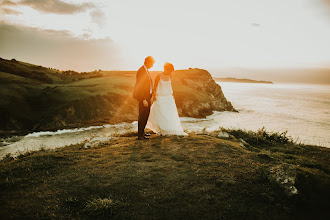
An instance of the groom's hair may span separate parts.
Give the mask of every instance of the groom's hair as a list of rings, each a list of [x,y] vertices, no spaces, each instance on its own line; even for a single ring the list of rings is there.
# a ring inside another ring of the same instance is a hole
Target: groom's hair
[[[145,63],[144,61],[145,65],[147,63],[155,63],[155,61],[153,57],[151,56],[149,56],[145,58]]]
[[[166,62],[164,66],[164,70],[174,71],[174,66],[170,63]]]

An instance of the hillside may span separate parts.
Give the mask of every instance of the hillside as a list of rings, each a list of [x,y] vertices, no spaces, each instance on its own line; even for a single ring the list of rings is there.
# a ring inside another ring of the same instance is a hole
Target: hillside
[[[131,122],[137,120],[137,102],[132,97],[132,92],[135,82],[135,71],[104,71],[100,70],[87,73],[78,73],[74,71],[61,71],[12,60],[0,59],[0,93],[1,97],[0,106],[0,114],[4,117],[0,122],[0,134],[5,135],[13,133],[23,133],[44,130],[53,130],[76,127],[84,127],[92,125],[113,124],[124,122]],[[203,118],[215,111],[236,111],[225,97],[220,87],[215,82],[207,71],[199,69],[177,70],[173,75],[173,85],[174,95],[180,116]],[[153,79],[158,72],[152,72]]]
[[[0,219],[7,219],[212,219],[294,219],[329,219],[330,173],[330,149],[313,146],[295,145],[282,134],[270,134],[264,131],[256,133],[250,132],[221,130],[210,133],[193,133],[186,137],[152,135],[149,141],[138,141],[134,134],[110,137],[108,141],[93,144],[89,147],[85,144],[72,145],[52,151],[41,150],[14,158],[8,156],[0,162]]]

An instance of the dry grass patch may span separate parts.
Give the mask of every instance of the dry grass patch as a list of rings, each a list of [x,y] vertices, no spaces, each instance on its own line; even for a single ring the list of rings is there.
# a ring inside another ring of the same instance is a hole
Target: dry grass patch
[[[223,139],[206,134],[191,134],[187,137],[151,136],[150,140],[140,141],[132,134],[118,135],[95,147],[86,149],[81,144],[69,146],[55,151],[42,151],[23,156],[16,160],[5,159],[0,165],[0,185],[1,191],[0,216],[6,219],[29,218],[46,218],[103,219],[107,218],[190,219],[230,219],[243,217],[250,218],[306,218],[314,216],[327,217],[327,212],[330,182],[329,171],[329,149],[296,145],[274,145],[270,147],[250,146],[260,150],[255,151],[240,144],[240,140],[236,138]],[[295,185],[299,191],[299,195],[288,195],[282,186],[270,178],[270,168],[285,163],[297,168],[297,179]]]

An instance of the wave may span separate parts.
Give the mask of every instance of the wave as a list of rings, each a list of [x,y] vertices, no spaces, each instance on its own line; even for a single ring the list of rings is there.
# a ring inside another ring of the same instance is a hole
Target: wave
[[[24,137],[32,137],[49,136],[61,134],[68,133],[72,133],[86,131],[101,128],[105,127],[103,126],[89,126],[91,127],[83,128],[65,129],[54,131],[46,131],[34,132],[27,135]]]
[[[68,133],[76,133],[93,130],[97,129],[110,128],[119,128],[123,127],[123,128],[128,126],[137,124],[137,121],[135,121],[131,123],[124,122],[124,123],[117,124],[111,125],[113,124],[106,124],[99,126],[93,126],[82,128],[65,129],[54,131],[46,131],[34,132],[27,135],[24,137],[32,137],[49,136],[58,135]]]

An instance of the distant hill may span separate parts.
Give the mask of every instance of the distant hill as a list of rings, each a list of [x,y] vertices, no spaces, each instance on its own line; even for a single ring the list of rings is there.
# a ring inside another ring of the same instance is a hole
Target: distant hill
[[[104,71],[100,70],[91,72],[62,71],[13,60],[0,59],[0,113],[2,117],[0,124],[0,134],[5,135],[10,133],[38,131],[43,130],[56,130],[66,128],[91,126],[91,125],[114,124],[124,122],[131,122],[137,120],[137,101],[132,98],[132,92],[135,82],[135,71]],[[173,75],[173,85],[174,95],[180,116],[201,118],[211,114],[214,110],[221,111],[236,111],[231,104],[225,97],[220,87],[215,82],[207,71],[198,69],[175,71]],[[152,72],[154,78],[158,72]]]
[[[304,68],[273,68],[265,69],[233,68],[215,69],[211,69],[210,72],[213,77],[222,78],[229,77],[241,79],[242,78],[256,79],[266,81],[270,81],[276,83],[293,83],[316,84],[330,84],[330,67],[314,67],[316,68],[309,67]]]
[[[258,83],[273,84],[273,82],[269,81],[261,81],[249,79],[241,79],[229,77],[225,78],[220,78],[214,77],[212,78],[216,81],[222,82],[226,82],[243,83]]]

